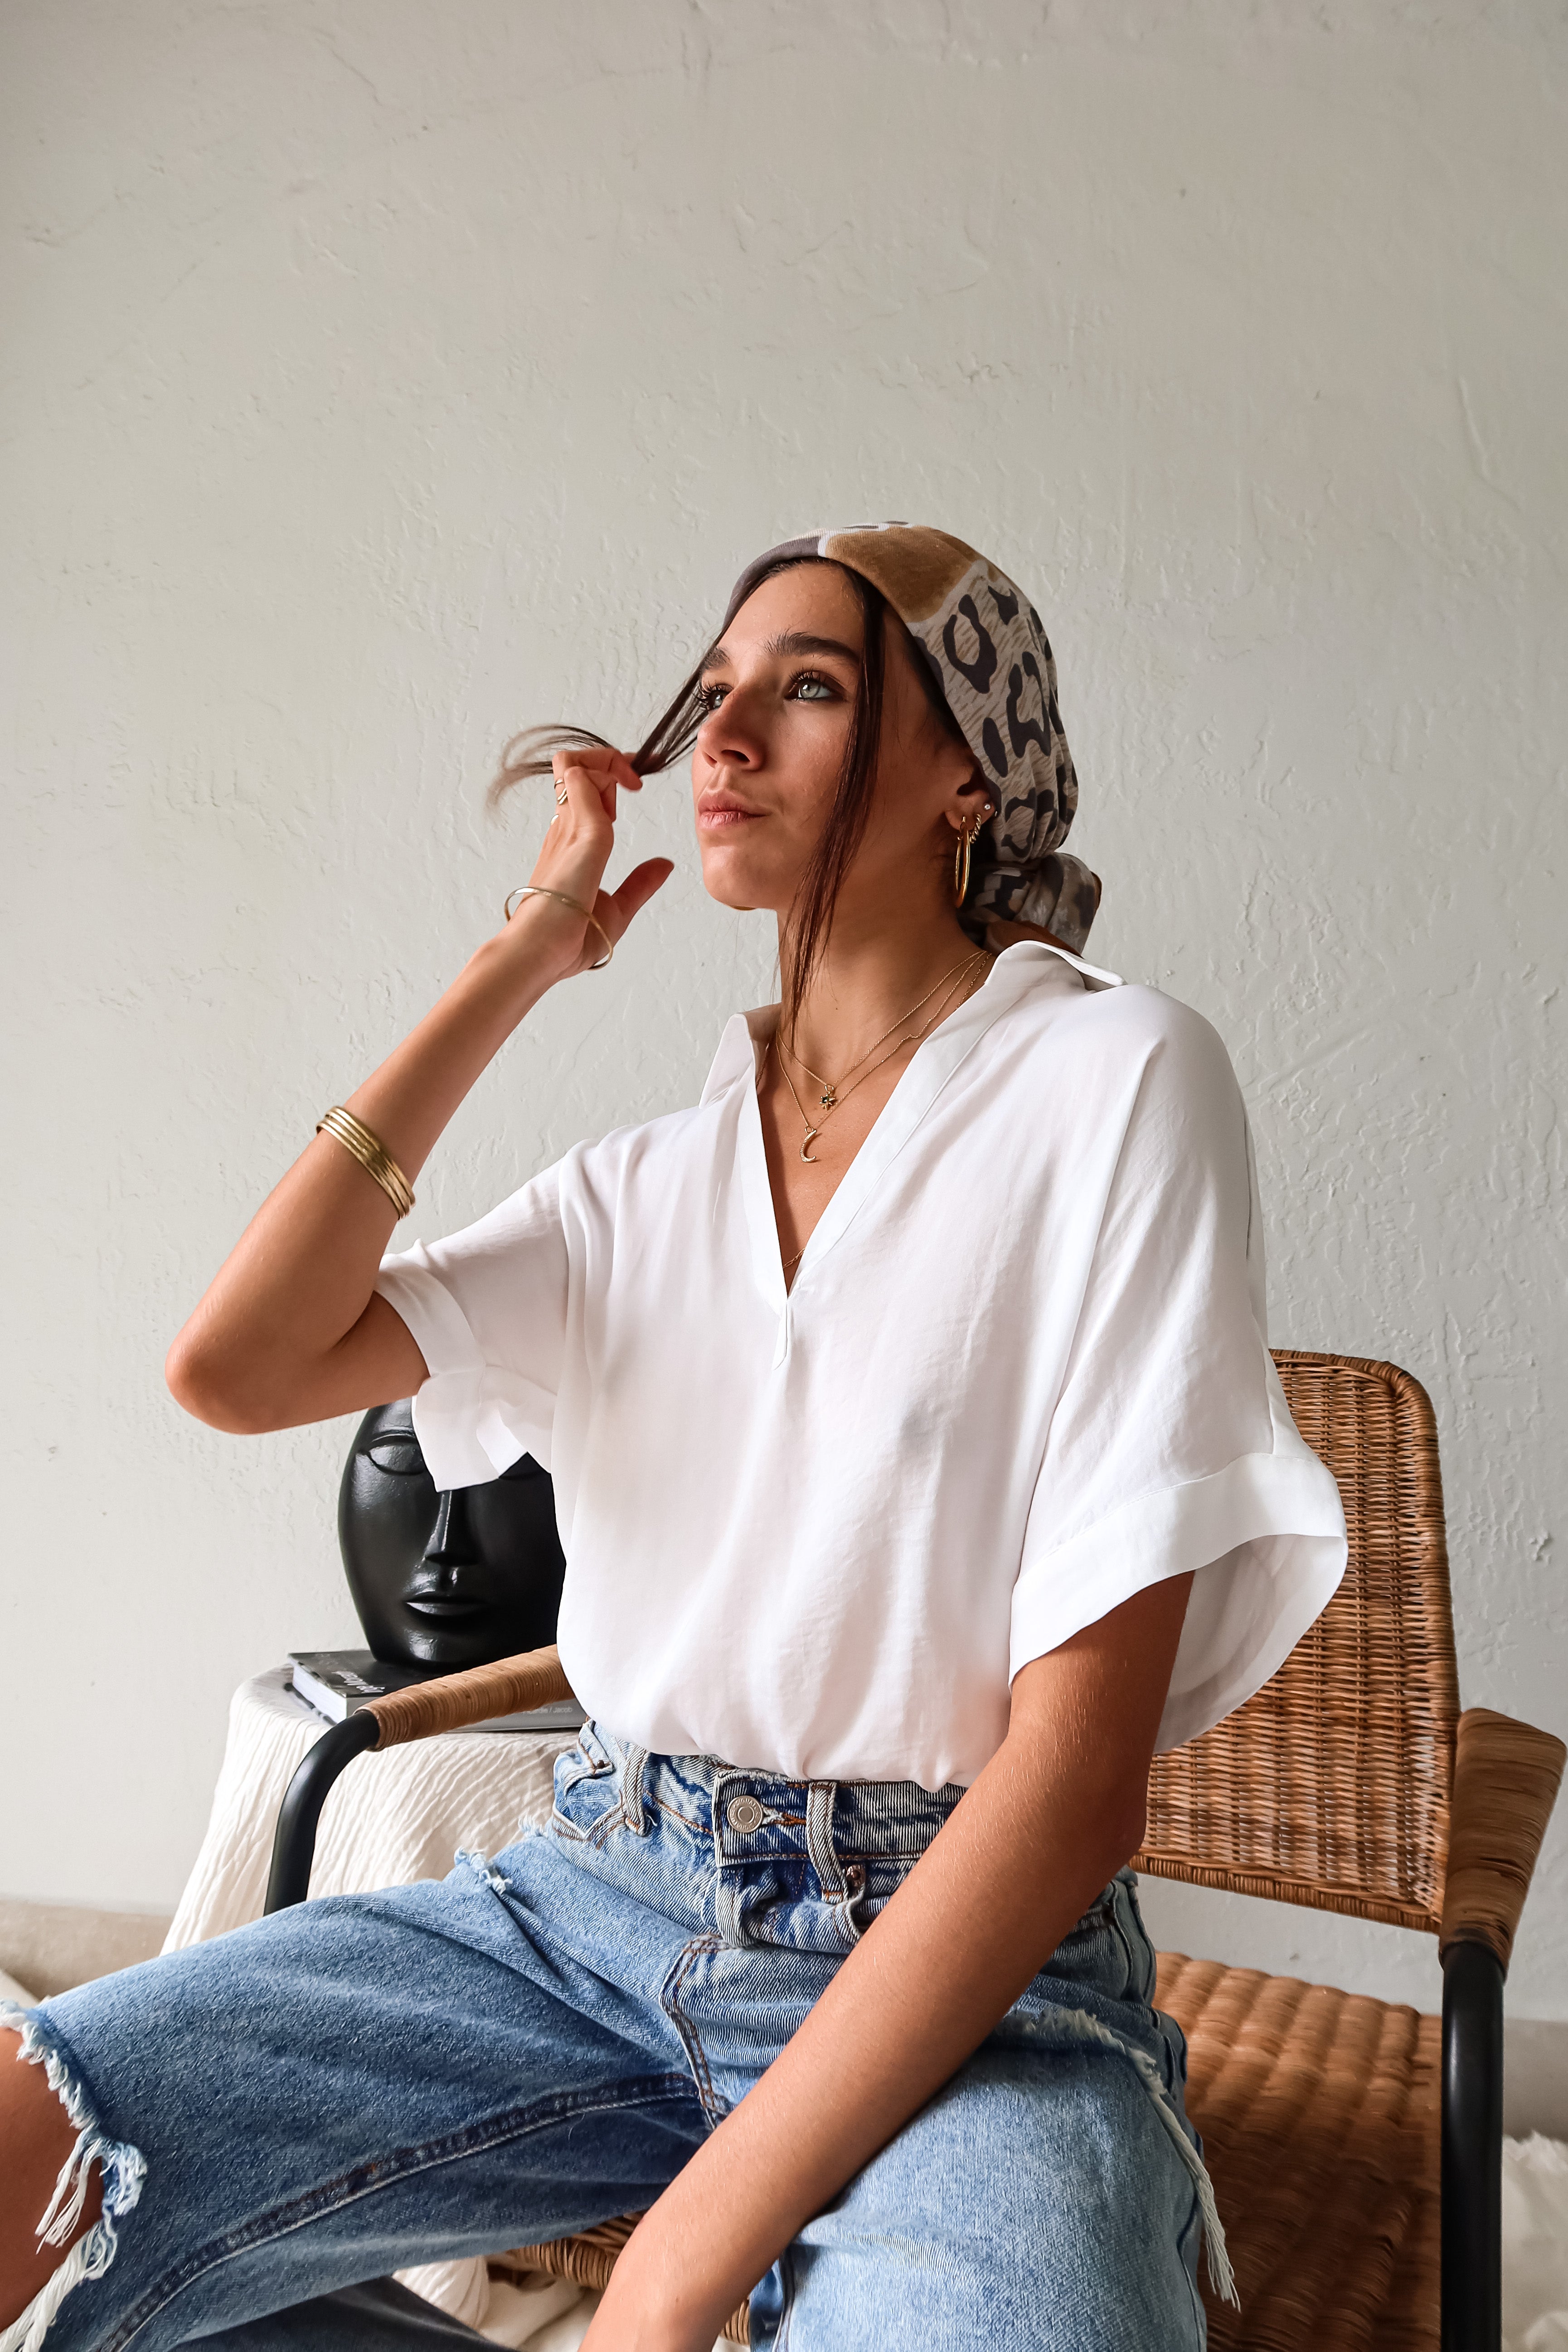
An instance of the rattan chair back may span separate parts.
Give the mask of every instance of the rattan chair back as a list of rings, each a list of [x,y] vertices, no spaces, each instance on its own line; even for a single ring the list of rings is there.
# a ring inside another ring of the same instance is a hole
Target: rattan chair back
[[[1248,1703],[1189,1745],[1156,1759],[1150,1780],[1146,1837],[1133,1865],[1142,1872],[1437,1932],[1442,1906],[1458,1697],[1436,1433],[1431,1403],[1417,1381],[1389,1362],[1281,1349],[1273,1358],[1298,1428],[1339,1481],[1349,1530],[1349,1567],[1337,1594],[1279,1672]]]

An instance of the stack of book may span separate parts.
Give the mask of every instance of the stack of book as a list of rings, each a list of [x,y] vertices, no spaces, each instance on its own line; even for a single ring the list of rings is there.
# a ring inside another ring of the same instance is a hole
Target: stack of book
[[[438,1679],[454,1669],[437,1666],[404,1666],[379,1661],[367,1649],[339,1653],[290,1653],[292,1688],[306,1703],[330,1721],[342,1722],[374,1698]],[[494,1717],[467,1728],[482,1733],[519,1731],[578,1731],[584,1717],[581,1706],[569,1699],[535,1709]]]

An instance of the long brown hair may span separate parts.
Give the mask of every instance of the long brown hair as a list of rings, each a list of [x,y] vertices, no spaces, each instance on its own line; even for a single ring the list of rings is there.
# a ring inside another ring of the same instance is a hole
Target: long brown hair
[[[781,958],[784,1018],[792,1019],[824,951],[839,891],[864,836],[876,788],[885,685],[885,634],[889,607],[877,587],[859,574],[818,556],[788,557],[759,576],[752,592],[768,578],[807,563],[838,570],[858,597],[864,623],[859,678],[849,734],[831,807],[784,923]],[[639,775],[659,774],[689,751],[706,712],[700,687],[711,646],[628,761]],[[507,743],[488,796],[492,807],[513,785],[552,772],[553,751],[585,746],[610,749],[605,738],[584,728],[558,724],[524,730]],[[917,646],[914,663],[936,717],[948,731],[958,734],[956,724]]]

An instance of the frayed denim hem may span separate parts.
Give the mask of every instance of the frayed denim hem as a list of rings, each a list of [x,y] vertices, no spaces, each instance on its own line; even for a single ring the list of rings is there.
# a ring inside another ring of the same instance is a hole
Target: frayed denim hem
[[[72,2079],[66,2059],[51,2041],[41,2010],[26,2011],[9,2001],[0,2001],[0,2028],[21,2034],[18,2062],[44,2065],[48,2086],[57,2095],[78,2135],[36,2231],[40,2246],[66,2243],[81,2220],[93,2164],[98,2164],[103,2187],[100,2219],[81,2237],[16,2321],[0,2335],[0,2352],[40,2352],[47,2330],[65,2298],[80,2281],[101,2276],[112,2263],[117,2247],[117,2223],[137,2204],[146,2175],[145,2159],[135,2146],[108,2138],[100,2130],[79,2084]]]
[[[1205,2254],[1210,2282],[1216,2294],[1237,2310],[1241,2309],[1225,2234],[1207,2169],[1171,2097],[1158,2066],[1148,2053],[1085,2011],[1052,2004],[1037,2016],[1008,2016],[1002,2030],[1008,2039],[1040,2042],[1064,2048],[1099,2047],[1127,2058],[1151,2095],[1156,2110],[1193,2181],[1203,2221]]]
[[[466,1866],[495,1894],[505,1895],[510,1891],[507,1879],[495,1864],[483,1854],[472,1850],[458,1849],[453,1863]]]

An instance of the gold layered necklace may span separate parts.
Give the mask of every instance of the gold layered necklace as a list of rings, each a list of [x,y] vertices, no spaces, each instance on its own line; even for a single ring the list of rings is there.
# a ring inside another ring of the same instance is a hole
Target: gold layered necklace
[[[820,1098],[825,1115],[835,1108],[844,1081],[890,1035],[914,1015],[961,967],[970,968],[984,951],[977,950],[952,965],[915,1003],[896,1018],[860,1056],[847,1066],[837,1082],[827,1079],[806,1065],[792,1044],[788,1050],[804,1072],[823,1089]]]
[[[912,1006],[898,1018],[836,1082],[814,1071],[792,1047],[788,1049],[802,1068],[821,1088],[821,1110],[815,1126],[807,1117],[792,1078],[778,1034],[773,1038],[778,1064],[805,1129],[799,1152],[803,1161],[816,1165],[811,1147],[828,1118],[860,1085],[908,1045],[918,1045],[946,1013],[950,1002],[977,968],[989,961],[985,950],[977,950],[950,968]],[[949,982],[934,1011],[912,1035],[901,1037],[867,1068],[859,1067],[895,1030],[901,1029],[945,984]],[[857,1069],[861,1075],[845,1083]]]

